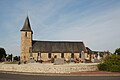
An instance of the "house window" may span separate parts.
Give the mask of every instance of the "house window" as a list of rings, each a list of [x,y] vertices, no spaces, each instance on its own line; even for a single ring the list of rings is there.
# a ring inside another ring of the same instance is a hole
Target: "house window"
[[[74,53],[72,53],[71,56],[71,58],[74,58]]]
[[[64,58],[64,53],[61,53],[61,58]]]
[[[51,58],[51,53],[48,53],[48,58]]]

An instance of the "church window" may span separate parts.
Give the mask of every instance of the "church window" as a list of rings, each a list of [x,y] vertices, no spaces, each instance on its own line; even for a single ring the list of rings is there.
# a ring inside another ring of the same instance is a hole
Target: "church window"
[[[41,52],[38,52],[38,55],[41,59]]]
[[[64,53],[61,53],[61,58],[64,58]]]
[[[71,58],[74,58],[74,53],[72,53],[71,56]]]
[[[48,53],[48,58],[51,58],[51,53]]]
[[[79,55],[79,58],[81,58],[81,52]]]
[[[25,32],[25,37],[27,37],[27,32]]]

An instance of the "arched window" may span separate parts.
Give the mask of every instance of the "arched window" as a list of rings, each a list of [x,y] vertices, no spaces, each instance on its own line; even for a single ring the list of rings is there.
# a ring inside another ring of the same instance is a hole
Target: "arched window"
[[[79,58],[81,58],[81,53],[79,53]]]
[[[51,53],[48,53],[48,58],[51,58]]]
[[[61,53],[61,58],[64,58],[64,53]]]
[[[71,56],[71,58],[74,58],[74,53],[72,53]]]

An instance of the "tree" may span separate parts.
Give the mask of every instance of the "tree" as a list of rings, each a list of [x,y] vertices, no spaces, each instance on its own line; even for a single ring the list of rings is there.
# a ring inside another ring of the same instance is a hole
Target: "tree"
[[[20,56],[15,56],[14,59],[14,61],[20,61]]]
[[[120,55],[120,48],[118,48],[115,50],[115,54],[116,54]]]
[[[0,61],[3,61],[4,58],[6,58],[6,52],[4,48],[0,48]]]
[[[8,54],[7,58],[6,56],[7,61],[12,61],[12,59],[13,55],[11,53],[10,55]]]

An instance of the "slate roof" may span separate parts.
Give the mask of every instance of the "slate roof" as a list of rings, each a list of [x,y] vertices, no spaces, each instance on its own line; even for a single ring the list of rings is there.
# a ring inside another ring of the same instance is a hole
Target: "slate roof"
[[[41,52],[52,53],[56,53],[54,52],[59,53],[63,53],[67,52],[72,53],[78,53],[82,51],[86,51],[86,49],[83,42],[76,42],[62,41],[34,41],[33,39],[32,46],[32,52]]]
[[[93,53],[93,51],[88,47],[86,47],[87,52],[89,53]]]
[[[28,16],[25,20],[23,27],[21,30],[22,31],[31,31],[32,32],[29,20]]]

